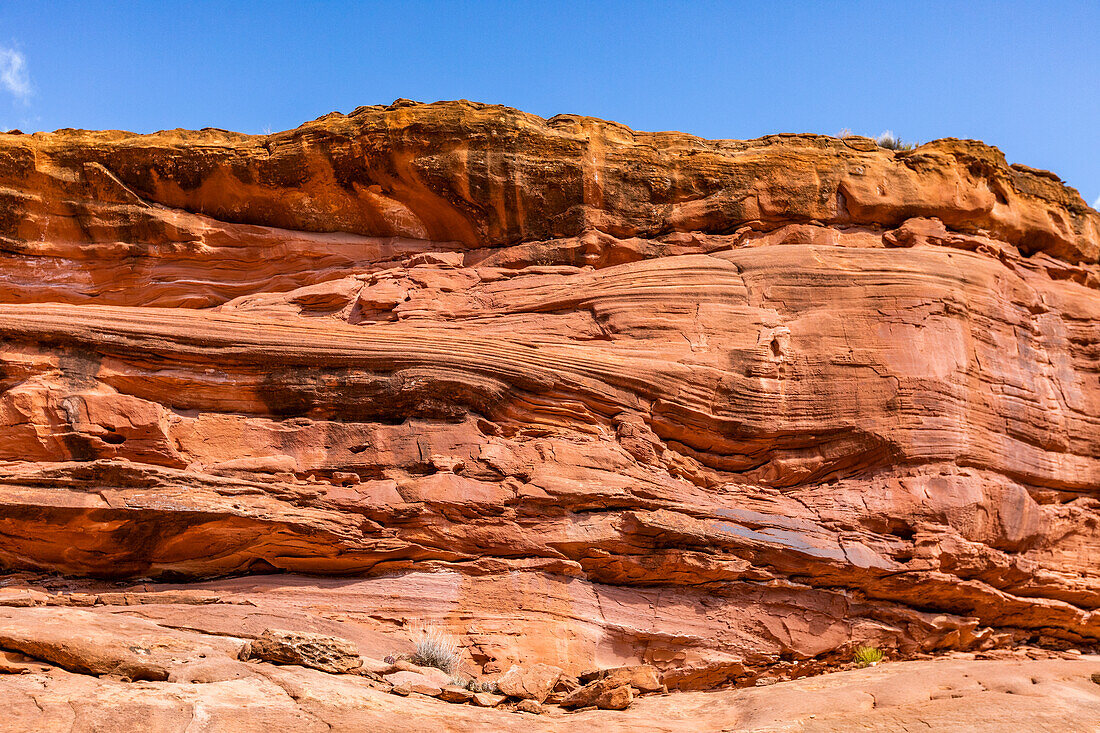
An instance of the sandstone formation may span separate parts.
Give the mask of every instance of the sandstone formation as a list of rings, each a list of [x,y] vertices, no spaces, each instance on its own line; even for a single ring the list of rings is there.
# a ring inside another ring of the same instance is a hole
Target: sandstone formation
[[[501,731],[507,733],[570,733],[581,731],[688,733],[722,731],[758,732],[847,733],[854,731],[935,731],[939,733],[971,733],[975,731],[1034,731],[1042,733],[1089,730],[1100,716],[1100,696],[1087,674],[1100,666],[1100,656],[1085,660],[974,661],[970,660],[908,661],[867,670],[855,670],[757,688],[642,697],[625,711],[588,710],[572,713],[535,715],[447,703],[412,695],[402,698],[361,686],[355,678],[294,667],[273,667],[265,676],[191,684],[100,679],[61,670],[0,678],[5,694],[0,699],[1,726],[10,731],[238,731],[246,733],[392,731],[413,733]]]
[[[87,716],[119,704],[141,716],[175,698],[204,709],[250,708],[256,728],[307,720],[341,728],[344,702],[323,701],[322,671],[235,661],[240,648],[271,630],[345,638],[370,659],[408,651],[415,624],[434,623],[460,638],[465,672],[475,677],[546,665],[574,677],[598,668],[651,664],[669,688],[685,690],[801,676],[875,644],[892,659],[1026,644],[1090,651],[1100,644],[1100,216],[1052,174],[1006,163],[1000,151],[975,141],[939,140],[908,151],[883,150],[867,139],[782,134],[751,141],[710,141],[569,115],[546,120],[496,105],[403,102],[327,116],[281,134],[251,136],[221,131],[0,133],[0,568],[0,649],[50,663],[50,700],[88,698]],[[171,630],[195,637],[171,642],[227,660],[216,664],[170,650],[144,664],[106,642],[78,663],[52,652],[61,613],[90,634],[113,618],[152,638]],[[34,691],[43,672],[0,678],[12,715],[80,729]],[[626,714],[695,705],[702,720],[719,708],[671,697],[641,697]],[[466,708],[469,727],[521,725],[519,715]],[[362,675],[329,675],[332,689],[352,700]],[[1087,686],[1074,689],[1064,711],[1088,710]],[[410,719],[438,700],[403,700]],[[755,700],[804,681],[738,694]],[[180,690],[173,678],[215,680]],[[98,681],[93,673],[149,682]]]
[[[358,648],[351,642],[322,635],[269,629],[241,650],[239,656],[243,659],[257,659],[278,664],[304,666],[335,674],[350,672],[362,666]]]

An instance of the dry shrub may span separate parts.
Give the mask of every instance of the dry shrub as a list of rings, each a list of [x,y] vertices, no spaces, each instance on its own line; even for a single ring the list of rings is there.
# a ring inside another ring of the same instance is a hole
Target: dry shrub
[[[419,666],[434,667],[450,674],[456,671],[459,665],[459,644],[454,637],[433,624],[429,624],[418,627],[415,633],[416,637],[416,644],[414,653],[410,658],[411,662]]]

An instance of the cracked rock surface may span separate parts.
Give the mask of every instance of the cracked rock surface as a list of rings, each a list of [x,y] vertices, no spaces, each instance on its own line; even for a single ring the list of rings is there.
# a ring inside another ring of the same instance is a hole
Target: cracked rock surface
[[[0,676],[0,688],[20,711],[77,731],[98,705],[117,705],[175,728],[180,710],[255,709],[240,725],[342,726],[339,699],[322,715],[312,706],[322,678],[350,700],[358,677],[260,664],[202,662],[190,652],[230,657],[269,628],[347,639],[372,659],[409,651],[411,623],[432,623],[457,636],[472,675],[544,663],[574,677],[596,668],[652,664],[670,689],[699,690],[752,679],[767,669],[829,665],[868,643],[896,658],[1027,645],[1092,651],[1100,642],[1100,216],[1052,174],[1006,163],[1001,151],[973,141],[940,140],[898,153],[864,139],[782,134],[751,141],[711,141],[566,114],[547,120],[499,106],[402,102],[322,117],[288,132],[258,137],[210,129],[138,135],[118,131],[0,134],[0,568],[0,648],[50,662],[54,671]],[[109,617],[146,642],[167,630],[201,637],[143,655],[95,630]],[[52,635],[63,622],[89,630],[81,663],[57,654]],[[382,697],[411,718],[438,701]],[[462,707],[470,721],[517,721],[518,714]],[[812,680],[728,693],[743,703]],[[1088,708],[1088,688],[1067,682],[1066,710]],[[655,712],[674,697],[642,697],[623,716]]]

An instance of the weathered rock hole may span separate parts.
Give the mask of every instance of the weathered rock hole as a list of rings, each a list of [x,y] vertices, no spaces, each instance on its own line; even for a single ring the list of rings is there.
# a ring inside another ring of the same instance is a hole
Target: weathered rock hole
[[[849,220],[851,217],[847,203],[847,197],[842,187],[838,187],[836,194],[836,214],[838,219],[843,220]]]

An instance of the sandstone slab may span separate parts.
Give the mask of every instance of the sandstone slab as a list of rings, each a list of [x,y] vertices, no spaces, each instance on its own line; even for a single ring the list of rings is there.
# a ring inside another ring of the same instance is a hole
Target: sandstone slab
[[[450,685],[442,688],[439,698],[447,702],[459,704],[473,702],[475,693],[459,686]]]
[[[440,684],[429,677],[415,672],[401,671],[384,676],[385,681],[393,685],[395,691],[402,690],[398,694],[415,693],[432,697],[440,697],[444,688],[444,684]]]
[[[205,665],[216,660],[233,661],[244,643],[239,640],[212,637],[164,627],[147,621],[97,614],[77,609],[32,607],[28,608],[0,608],[0,649],[17,652],[73,672],[96,675],[113,675],[134,680],[165,680],[195,665]]]

